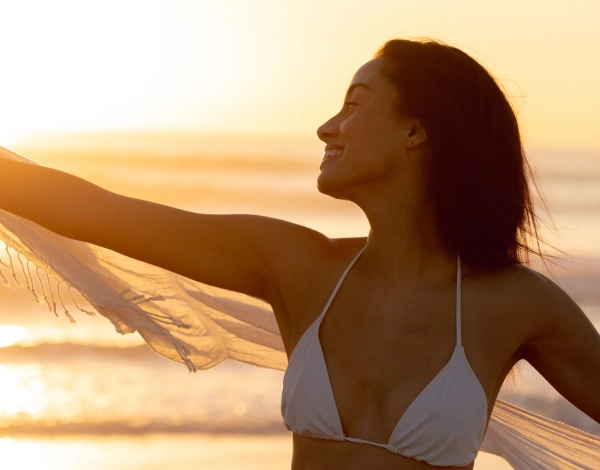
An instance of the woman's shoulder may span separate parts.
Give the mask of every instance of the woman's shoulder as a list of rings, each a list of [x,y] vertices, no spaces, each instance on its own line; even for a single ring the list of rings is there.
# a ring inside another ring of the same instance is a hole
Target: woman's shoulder
[[[521,263],[513,263],[511,265],[499,268],[483,268],[467,266],[463,271],[463,278],[466,277],[480,280],[485,283],[490,284],[496,284],[496,287],[508,289],[515,293],[522,293],[527,292],[529,297],[539,294],[545,294],[551,291],[555,292],[562,291],[560,286],[541,273]]]
[[[271,304],[276,313],[289,319],[291,329],[303,328],[314,319],[315,314],[327,300],[328,294],[347,265],[366,243],[366,237],[344,238],[333,238],[304,227],[294,226],[286,226],[280,233],[280,246],[274,267],[278,288],[278,295]]]
[[[529,338],[551,330],[568,329],[580,321],[587,321],[586,316],[572,297],[556,282],[549,277],[542,273],[522,264],[515,264],[495,272],[490,276],[497,284],[499,290],[508,302],[513,313],[515,322],[521,325],[524,336],[524,343]]]
[[[496,349],[506,347],[508,354],[518,359],[527,359],[529,346],[540,335],[555,334],[559,331],[568,331],[575,325],[586,321],[585,316],[573,299],[565,292],[561,286],[542,273],[522,264],[514,264],[506,267],[491,269],[471,269],[468,276],[463,278],[465,308],[467,321],[467,328],[472,327],[478,336],[482,330],[488,332],[487,343],[494,344]]]
[[[290,248],[285,266],[288,275],[284,276],[288,281],[290,289],[297,292],[304,293],[313,286],[325,285],[332,279],[339,276],[341,272],[351,260],[366,244],[366,237],[346,238],[331,238],[320,234],[316,236],[306,237]]]
[[[506,276],[508,286],[513,289],[515,293],[519,293],[522,298],[527,299],[527,304],[533,306],[538,306],[533,311],[541,310],[546,312],[553,311],[560,311],[567,312],[566,307],[576,305],[575,302],[563,288],[555,281],[546,275],[530,267],[520,264],[516,264],[506,269],[505,278]]]

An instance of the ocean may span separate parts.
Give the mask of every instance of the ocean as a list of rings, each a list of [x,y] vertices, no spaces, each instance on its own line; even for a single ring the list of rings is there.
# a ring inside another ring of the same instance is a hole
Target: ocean
[[[120,336],[105,318],[76,315],[76,325],[32,302],[26,290],[6,287],[0,283],[0,468],[13,469],[205,469],[289,469],[291,458],[291,435],[283,426],[279,408],[283,373],[228,361],[210,370],[190,374],[185,367],[152,353],[137,333]],[[363,236],[368,232],[368,224],[356,206],[319,195],[315,185],[321,151],[319,143],[299,144],[290,154],[288,141],[249,141],[171,137],[143,139],[133,136],[129,144],[78,143],[49,150],[42,145],[24,145],[16,149],[47,165],[79,175],[110,190],[198,212],[217,213],[256,213],[304,224],[332,236]],[[575,299],[600,331],[600,153],[549,149],[532,151],[534,165],[558,233],[543,229],[551,243],[567,252],[552,271],[553,278]],[[500,398],[600,436],[600,427],[558,394],[533,368],[524,363],[513,388],[503,387]],[[480,453],[475,466],[476,470],[509,468],[502,460]],[[4,248],[0,246],[0,260],[4,260]]]

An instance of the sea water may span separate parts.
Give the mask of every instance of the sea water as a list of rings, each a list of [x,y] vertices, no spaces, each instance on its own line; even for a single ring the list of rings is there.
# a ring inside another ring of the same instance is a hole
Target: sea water
[[[79,314],[73,326],[66,317],[56,317],[31,301],[25,289],[9,289],[0,285],[0,370],[0,468],[13,469],[172,469],[287,468],[291,458],[291,439],[282,422],[279,408],[283,373],[228,361],[210,370],[190,374],[185,367],[152,353],[137,334],[119,336],[106,319]],[[206,154],[162,155],[155,149],[153,154],[144,156],[114,153],[69,154],[51,162],[55,167],[75,173],[113,191],[194,211],[217,213],[256,213],[301,223],[336,237],[366,235],[369,226],[360,211],[350,204],[329,199],[316,191],[319,155],[301,155],[284,162],[275,155],[204,153]],[[544,231],[557,247],[567,251],[568,256],[558,262],[563,268],[552,270],[553,278],[577,301],[600,331],[600,155],[562,155],[554,151],[539,155],[536,166],[549,209],[560,234]],[[503,388],[499,398],[599,435],[600,426],[567,402],[531,367],[524,364],[513,391]],[[477,469],[507,468],[504,463],[482,454],[475,465]]]

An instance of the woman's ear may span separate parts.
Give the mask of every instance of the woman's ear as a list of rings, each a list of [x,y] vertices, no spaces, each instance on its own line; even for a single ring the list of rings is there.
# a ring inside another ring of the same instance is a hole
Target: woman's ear
[[[427,133],[425,129],[422,125],[419,119],[412,119],[407,121],[407,131],[403,140],[404,145],[409,148],[414,148],[421,145],[427,141],[428,139]]]

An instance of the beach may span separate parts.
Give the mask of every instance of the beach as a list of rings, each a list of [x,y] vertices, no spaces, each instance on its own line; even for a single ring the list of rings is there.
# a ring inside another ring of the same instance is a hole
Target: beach
[[[158,356],[149,349],[137,333],[121,336],[105,318],[74,314],[76,325],[32,302],[26,289],[15,288],[14,280],[8,276],[10,287],[0,284],[0,453],[7,469],[138,469],[288,469],[291,459],[291,435],[283,426],[279,408],[283,373],[228,361],[210,370],[190,374],[184,366]],[[189,210],[210,213],[255,213],[301,223],[334,237],[366,236],[369,225],[355,206],[320,195],[314,186],[320,157],[309,149],[281,163],[275,143],[266,153],[222,146],[198,149],[187,141],[184,145],[149,145],[150,151],[142,149],[91,150],[71,149],[56,155],[45,153],[42,163],[73,173],[113,191]],[[552,238],[570,254],[549,274],[575,299],[600,331],[600,215],[600,156],[550,150],[537,152],[537,169],[553,216],[563,238]],[[600,435],[600,426],[567,402],[526,363],[513,391],[503,388],[499,397],[535,412]],[[508,468],[504,461],[483,454],[476,460],[476,470]],[[22,151],[36,159],[36,149],[23,147]],[[0,260],[6,260],[6,250],[1,246]],[[77,311],[70,302],[67,309]]]

